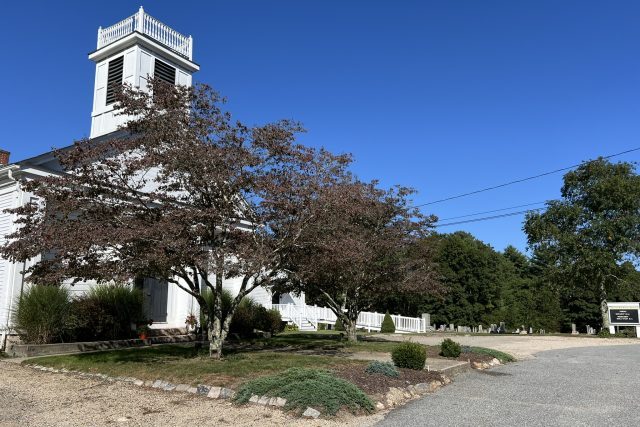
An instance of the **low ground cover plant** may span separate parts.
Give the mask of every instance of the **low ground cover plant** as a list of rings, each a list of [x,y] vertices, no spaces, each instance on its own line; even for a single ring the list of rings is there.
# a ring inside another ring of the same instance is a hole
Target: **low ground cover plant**
[[[417,370],[421,370],[424,369],[426,358],[426,349],[424,346],[417,343],[409,342],[403,342],[395,347],[392,352],[392,359],[395,366],[401,368],[405,368]]]
[[[459,357],[462,351],[460,344],[446,337],[441,344],[440,355],[444,357],[451,358],[455,358]]]
[[[365,372],[372,374],[378,373],[390,377],[398,377],[399,373],[398,369],[391,363],[387,362],[373,361],[365,368]]]
[[[354,413],[363,411],[368,412],[373,411],[373,404],[366,394],[353,384],[335,377],[329,372],[324,370],[303,368],[291,368],[279,374],[258,378],[248,382],[241,386],[236,395],[235,400],[239,403],[246,403],[254,395],[262,396],[279,397],[287,400],[285,408],[291,410],[303,411],[310,406],[328,415],[334,415],[343,407]]]
[[[395,325],[391,316],[387,310],[382,323],[380,332],[383,333],[395,333]]]
[[[493,349],[481,347],[468,346],[464,346],[462,349],[463,353],[467,353],[482,354],[487,355],[493,357],[497,359],[502,363],[507,363],[517,361],[512,355]]]

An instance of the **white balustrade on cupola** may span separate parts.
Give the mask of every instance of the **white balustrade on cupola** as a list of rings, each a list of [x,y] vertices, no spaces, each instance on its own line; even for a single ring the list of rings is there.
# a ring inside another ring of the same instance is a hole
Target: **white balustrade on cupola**
[[[140,7],[139,11],[135,14],[111,26],[104,29],[100,27],[98,30],[97,50],[134,32],[138,32],[148,36],[186,58],[192,61],[193,47],[193,40],[191,36],[186,36],[176,31],[144,12],[144,8]]]

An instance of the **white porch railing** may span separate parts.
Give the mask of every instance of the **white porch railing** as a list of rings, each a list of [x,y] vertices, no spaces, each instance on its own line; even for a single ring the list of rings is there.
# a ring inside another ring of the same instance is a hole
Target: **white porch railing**
[[[186,36],[176,31],[149,15],[145,13],[141,6],[139,11],[135,14],[107,28],[98,28],[97,50],[136,31],[147,35],[163,44],[182,56],[192,60],[193,46],[193,40],[191,36]]]
[[[317,328],[318,323],[324,323],[335,324],[337,316],[329,308],[305,305],[287,304],[273,304],[272,308],[277,310],[281,313],[283,320],[293,322],[299,327],[306,321],[312,324]],[[407,317],[398,315],[391,315],[395,325],[397,332],[426,332],[426,326],[422,318]],[[383,319],[385,315],[381,313],[367,312],[361,312],[357,320],[356,327],[372,330],[380,330]]]

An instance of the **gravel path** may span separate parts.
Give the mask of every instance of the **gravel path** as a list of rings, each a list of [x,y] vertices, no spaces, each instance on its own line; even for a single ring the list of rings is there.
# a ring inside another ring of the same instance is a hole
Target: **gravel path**
[[[12,363],[0,360],[0,426],[166,426],[170,425],[199,426],[298,426],[336,426],[341,425],[364,426],[371,425],[381,419],[382,415],[355,418],[351,416],[340,417],[336,420],[304,420],[290,416],[279,410],[254,406],[241,407],[233,406],[228,401],[216,400],[180,393],[164,392],[121,383],[112,383],[75,377],[70,375],[41,372]]]
[[[515,363],[481,372],[475,371],[459,376],[452,385],[392,412],[378,426],[385,426],[602,426],[608,425],[625,426],[638,425],[638,385],[640,381],[640,348],[636,346],[579,348],[539,353],[534,359]]]
[[[488,347],[506,352],[514,356],[519,360],[532,358],[537,353],[543,351],[585,347],[624,345],[640,345],[640,339],[604,338],[581,336],[525,335],[499,335],[495,334],[477,335],[455,335],[451,334],[415,335],[407,335],[395,334],[393,335],[376,335],[385,339],[399,341],[409,340],[428,345],[439,345],[443,339],[448,337],[463,345]]]

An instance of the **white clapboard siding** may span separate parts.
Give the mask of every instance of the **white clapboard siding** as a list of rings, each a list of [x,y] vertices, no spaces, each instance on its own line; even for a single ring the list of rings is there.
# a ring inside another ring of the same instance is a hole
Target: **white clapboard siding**
[[[0,258],[0,329],[8,324],[9,316],[9,312],[11,293],[11,286],[12,280],[9,276],[10,264],[7,260]],[[6,235],[12,231],[13,225],[13,216],[3,211],[6,209],[14,207],[17,195],[15,191],[8,191],[0,194],[0,245],[4,244],[6,240]]]

